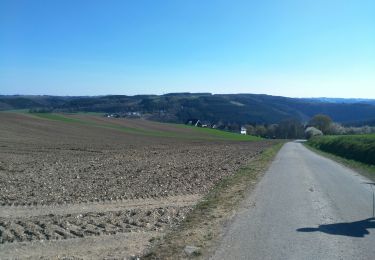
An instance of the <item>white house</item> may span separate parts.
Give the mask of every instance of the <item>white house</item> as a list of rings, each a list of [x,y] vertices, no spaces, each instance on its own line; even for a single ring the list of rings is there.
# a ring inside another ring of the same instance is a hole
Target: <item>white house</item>
[[[240,133],[244,135],[248,134],[247,133],[247,129],[246,128],[242,126],[241,128],[241,132]]]

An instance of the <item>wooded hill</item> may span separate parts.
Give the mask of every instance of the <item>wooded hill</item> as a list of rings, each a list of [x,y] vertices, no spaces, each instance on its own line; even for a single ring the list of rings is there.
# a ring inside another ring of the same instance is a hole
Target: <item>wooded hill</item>
[[[347,124],[375,123],[375,105],[370,102],[349,103],[345,102],[341,103],[310,99],[301,99],[276,96],[251,94],[223,94],[197,93],[172,93],[163,95],[138,95],[134,96],[114,95],[86,97],[36,96],[24,96],[20,95],[10,96],[0,96],[0,110],[29,109],[35,111],[76,112],[80,111],[89,112],[121,113],[132,112],[140,112],[144,117],[159,121],[176,122],[183,123],[193,118],[212,124],[258,124],[265,124],[278,123],[283,120],[293,118],[305,123],[313,116],[320,113],[328,115],[336,122]]]

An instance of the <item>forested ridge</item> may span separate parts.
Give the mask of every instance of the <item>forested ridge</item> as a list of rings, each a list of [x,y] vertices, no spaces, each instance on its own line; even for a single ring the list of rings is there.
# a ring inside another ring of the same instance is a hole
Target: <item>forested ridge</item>
[[[62,112],[93,112],[118,113],[137,112],[152,120],[183,123],[192,118],[213,124],[267,124],[278,123],[287,119],[295,119],[301,122],[306,122],[313,116],[317,114],[325,114],[331,117],[333,121],[345,124],[354,124],[359,125],[364,124],[375,125],[375,105],[371,99],[364,102],[359,101],[331,102],[327,99],[301,99],[267,95],[247,94],[223,94],[197,93],[172,93],[163,95],[140,95],[130,96],[120,95],[71,97],[67,96],[25,96],[21,95],[5,96],[0,96],[0,110],[29,109],[35,111]]]

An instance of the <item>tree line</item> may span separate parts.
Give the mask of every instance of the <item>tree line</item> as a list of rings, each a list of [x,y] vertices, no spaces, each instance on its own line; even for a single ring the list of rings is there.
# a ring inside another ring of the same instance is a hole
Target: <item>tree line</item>
[[[302,123],[296,119],[289,119],[281,121],[279,124],[251,124],[245,125],[247,130],[247,134],[252,135],[268,138],[285,139],[289,139],[308,138],[315,135],[338,135],[361,134],[366,134],[375,133],[375,127],[371,126],[351,127],[344,126],[341,124],[333,121],[329,116],[322,114],[317,114],[310,119],[307,123]]]

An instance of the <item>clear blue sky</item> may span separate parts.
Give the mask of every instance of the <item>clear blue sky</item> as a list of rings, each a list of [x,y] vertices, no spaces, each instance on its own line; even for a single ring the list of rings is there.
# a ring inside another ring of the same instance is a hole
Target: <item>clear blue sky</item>
[[[253,93],[260,93],[296,97],[346,97],[375,98],[375,1],[349,0],[276,0],[255,1],[247,0],[172,0],[168,1],[142,0],[97,1],[93,0],[0,0],[0,94],[48,94],[52,95],[157,94],[172,92]]]

